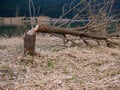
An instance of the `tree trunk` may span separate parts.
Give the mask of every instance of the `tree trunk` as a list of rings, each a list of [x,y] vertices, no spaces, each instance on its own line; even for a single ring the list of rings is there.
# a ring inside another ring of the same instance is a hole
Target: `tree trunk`
[[[24,40],[24,55],[35,55],[35,47],[36,37],[36,33],[31,30],[31,31],[28,32],[24,34],[23,38]]]
[[[67,28],[52,26],[39,25],[38,24],[34,30],[34,32],[48,33],[62,34],[64,35],[67,34],[78,36],[83,37],[95,39],[99,39],[102,40],[103,39],[104,40],[108,38],[105,36],[104,37],[100,35],[93,35],[89,33],[85,33],[84,31],[79,31],[79,28]]]
[[[63,34],[63,35],[68,34],[78,36],[81,38],[85,38],[97,40],[103,40],[107,42],[105,43],[112,45],[112,46],[116,45],[120,45],[119,44],[113,41],[108,40],[111,39],[113,37],[120,37],[120,35],[118,34],[112,35],[108,35],[104,34],[106,35],[102,34],[104,35],[93,34],[89,32],[89,33],[84,32],[89,29],[85,28],[87,27],[77,28],[68,28],[53,26],[39,25],[37,25],[34,29],[33,31],[35,32],[48,33]],[[94,28],[96,28],[95,26]]]

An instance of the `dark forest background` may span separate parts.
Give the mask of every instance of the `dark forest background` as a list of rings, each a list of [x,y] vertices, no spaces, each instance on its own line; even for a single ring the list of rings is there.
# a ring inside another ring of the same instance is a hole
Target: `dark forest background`
[[[23,16],[29,16],[29,6],[28,4],[29,0],[0,0],[0,17],[8,17]],[[34,16],[46,15],[44,16],[49,16],[54,18],[58,18],[61,14],[63,5],[65,4],[69,4],[72,0],[33,0],[34,2],[35,7],[36,11],[36,15]],[[120,13],[120,9],[119,11],[120,5],[120,0],[115,0],[115,2],[113,8],[114,10],[118,10],[114,13]],[[68,17],[72,17],[72,16],[70,13]],[[79,1],[81,0],[76,0]]]

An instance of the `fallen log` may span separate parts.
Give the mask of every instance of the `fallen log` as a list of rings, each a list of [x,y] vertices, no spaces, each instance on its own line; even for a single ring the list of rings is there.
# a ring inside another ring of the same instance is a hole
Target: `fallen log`
[[[24,55],[28,54],[33,55],[35,55],[35,45],[36,37],[36,33],[40,32],[43,33],[47,33],[54,34],[52,33],[65,35],[68,34],[78,36],[81,38],[87,38],[99,40],[103,40],[106,41],[107,45],[109,46],[113,45],[113,46],[118,44],[111,42],[113,41],[107,40],[111,37],[108,35],[109,36],[105,35],[100,36],[102,35],[95,35],[88,33],[84,32],[84,29],[83,31],[79,31],[78,28],[68,28],[53,26],[39,25],[36,26],[36,27],[24,35]]]
[[[37,25],[34,29],[33,31],[35,32],[48,33],[62,34],[65,35],[63,34],[68,34],[82,37],[86,37],[96,39],[101,39],[99,40],[106,39],[108,38],[104,36],[104,37],[100,35],[101,36],[98,35],[94,36],[96,35],[92,35],[84,32],[85,31],[81,32],[83,31],[78,31],[78,29],[76,28],[67,28],[59,27],[51,26]]]

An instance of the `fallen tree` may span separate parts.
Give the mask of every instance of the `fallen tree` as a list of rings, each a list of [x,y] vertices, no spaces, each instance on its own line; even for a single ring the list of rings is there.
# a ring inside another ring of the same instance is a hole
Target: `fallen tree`
[[[98,35],[94,35],[89,33],[83,32],[84,30],[83,31],[79,31],[79,28],[67,28],[59,27],[51,26],[41,25],[37,25],[35,28],[26,33],[25,32],[24,39],[24,54],[28,54],[33,55],[35,54],[35,45],[36,37],[36,33],[40,32],[42,33],[46,33],[53,34],[53,33],[62,35],[64,36],[68,34],[70,35],[77,36],[82,39],[85,38],[96,40],[104,40],[107,44],[109,46],[116,46],[120,44],[114,42],[109,39],[112,39],[114,37],[120,37],[120,35],[115,34],[113,35],[102,35],[104,36]],[[64,37],[64,39],[71,41],[75,43],[74,41],[67,39],[67,37]],[[88,45],[86,41],[84,39],[84,42]]]
[[[90,39],[94,40],[99,43],[102,39],[103,40],[106,42],[107,46],[119,46],[119,44],[113,41],[115,40],[112,39],[118,39],[119,41],[120,34],[119,29],[120,28],[116,29],[116,26],[113,26],[114,24],[112,23],[116,23],[119,24],[120,19],[116,19],[116,16],[118,15],[112,15],[112,6],[114,2],[113,0],[100,1],[100,2],[96,0],[88,0],[90,1],[84,0],[79,1],[81,2],[76,2],[76,0],[74,0],[70,3],[69,8],[64,5],[62,10],[63,12],[59,19],[51,25],[47,26],[48,25],[36,25],[36,27],[28,32],[24,34],[24,52],[25,56],[27,54],[34,55],[35,53],[35,49],[36,33],[40,32],[43,33],[48,33],[59,37],[63,39],[64,43],[64,44],[69,41],[77,45],[77,43],[73,40],[67,37],[66,35],[68,34],[76,38],[77,37],[79,37],[85,44],[89,46],[89,44],[86,40],[86,39]],[[83,25],[84,26],[77,25],[79,26],[71,27],[71,25],[77,20],[82,20],[86,19],[87,17],[87,23],[81,22]],[[61,21],[65,19],[63,18],[70,13],[72,12],[76,14],[70,19],[64,22]],[[114,27],[115,30],[111,31],[115,33],[109,33],[111,28],[113,28]]]

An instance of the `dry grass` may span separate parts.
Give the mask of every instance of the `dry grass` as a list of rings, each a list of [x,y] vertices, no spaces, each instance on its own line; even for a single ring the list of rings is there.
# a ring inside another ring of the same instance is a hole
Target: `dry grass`
[[[120,90],[120,48],[110,48],[103,46],[97,46],[89,48],[83,45],[85,44],[81,44],[81,46],[70,47],[71,45],[64,47],[60,38],[46,36],[44,37],[40,35],[37,38],[36,51],[37,51],[39,55],[34,57],[29,56],[29,55],[25,57],[22,56],[23,49],[22,44],[22,38],[16,38],[18,37],[8,39],[4,38],[0,38],[0,90],[12,90]]]

